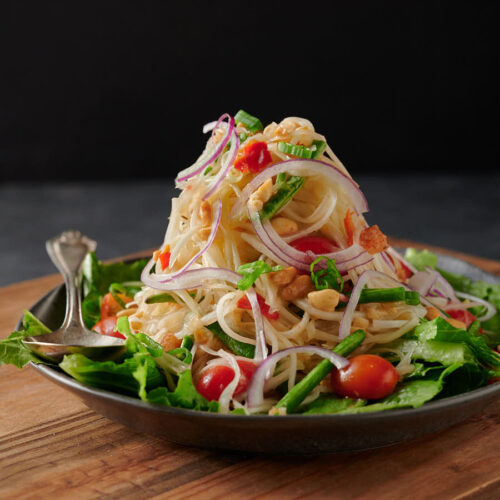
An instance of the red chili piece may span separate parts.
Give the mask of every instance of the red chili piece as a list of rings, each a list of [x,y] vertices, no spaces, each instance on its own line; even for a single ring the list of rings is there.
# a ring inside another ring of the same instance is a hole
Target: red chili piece
[[[239,154],[234,164],[234,167],[242,172],[258,173],[264,169],[272,163],[272,158],[265,142],[258,142],[254,141],[247,144]]]

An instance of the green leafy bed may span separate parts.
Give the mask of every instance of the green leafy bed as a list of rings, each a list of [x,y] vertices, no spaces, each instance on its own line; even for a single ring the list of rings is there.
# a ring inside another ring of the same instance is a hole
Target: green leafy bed
[[[418,407],[431,400],[463,393],[485,385],[492,377],[500,377],[500,357],[494,349],[500,342],[500,317],[498,313],[480,326],[485,330],[480,332],[476,321],[466,331],[452,326],[441,318],[430,321],[423,320],[415,329],[391,344],[381,354],[395,364],[400,360],[395,352],[410,356],[413,369],[397,387],[394,393],[379,401],[356,400],[325,395],[308,404],[300,406],[296,411],[303,414],[353,414],[401,408]],[[209,402],[197,392],[192,381],[191,366],[192,337],[186,337],[180,348],[165,352],[161,345],[142,333],[133,334],[129,328],[128,317],[124,316],[118,319],[117,328],[126,338],[126,351],[122,358],[114,361],[94,362],[80,354],[67,355],[57,367],[84,384],[139,398],[146,402],[188,409],[216,412],[220,409],[217,402]],[[137,281],[146,262],[103,264],[91,253],[84,263],[84,290],[83,311],[86,324],[91,327],[99,320],[102,297],[111,290],[119,290],[133,295],[138,286]],[[0,342],[0,363],[13,364],[20,368],[30,362],[43,363],[22,342],[23,337],[47,333],[51,331],[29,312],[25,312],[22,328]],[[472,282],[468,278],[438,269],[455,289],[484,298],[500,309],[500,285]],[[226,337],[217,323],[209,327],[226,346],[237,355],[251,357],[253,347]],[[417,268],[436,267],[437,259],[433,253],[410,250],[406,257]],[[234,410],[238,415],[243,410]]]

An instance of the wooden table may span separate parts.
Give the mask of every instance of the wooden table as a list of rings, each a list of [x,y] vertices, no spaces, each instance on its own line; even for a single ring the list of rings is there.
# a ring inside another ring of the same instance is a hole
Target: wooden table
[[[500,498],[500,401],[492,405],[483,413],[462,424],[430,436],[388,448],[348,454],[317,457],[263,457],[182,447],[151,436],[139,434],[90,411],[73,395],[54,385],[30,368],[21,370],[9,366],[0,368],[0,499],[36,498],[149,498],[157,496],[175,498],[265,497],[270,498],[325,497],[340,499],[439,499],[460,498],[489,499]],[[13,285],[0,289],[0,337],[6,336],[13,328],[22,311],[61,280],[55,275]],[[470,256],[458,255],[474,264],[500,275],[500,263]],[[394,244],[406,244],[395,240]]]

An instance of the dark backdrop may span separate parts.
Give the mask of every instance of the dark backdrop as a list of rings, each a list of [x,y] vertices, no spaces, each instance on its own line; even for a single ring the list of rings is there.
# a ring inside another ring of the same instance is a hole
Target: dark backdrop
[[[309,117],[353,172],[454,170],[473,166],[474,170],[494,168],[498,159],[495,146],[498,115],[497,83],[492,76],[498,68],[498,2],[383,2],[290,2],[46,1],[2,2],[0,20],[1,71],[0,86],[0,179],[78,179],[169,176],[195,159],[203,143],[201,125],[227,111],[233,113],[241,107],[267,122],[291,115]]]

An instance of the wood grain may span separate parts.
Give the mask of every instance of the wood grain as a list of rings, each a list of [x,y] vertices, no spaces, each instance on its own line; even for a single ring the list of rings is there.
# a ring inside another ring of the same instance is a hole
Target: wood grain
[[[21,370],[9,366],[1,368],[0,401],[0,499],[66,498],[118,498],[122,499],[163,498],[193,499],[240,498],[431,499],[500,499],[500,401],[488,407],[486,411],[462,424],[436,434],[388,448],[350,454],[315,457],[263,457],[182,447],[151,436],[140,434],[104,418],[88,409],[74,396],[52,384],[32,369]],[[57,274],[0,289],[0,337],[7,336],[24,310],[61,280]],[[462,258],[488,271],[500,274],[500,262],[459,254]],[[392,241],[396,245],[404,245],[408,242]],[[442,253],[458,254],[441,249]]]

